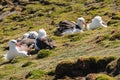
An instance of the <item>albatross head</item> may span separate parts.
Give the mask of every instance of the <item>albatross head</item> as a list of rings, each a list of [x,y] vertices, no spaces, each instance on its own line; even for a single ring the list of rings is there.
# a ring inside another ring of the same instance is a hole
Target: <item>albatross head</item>
[[[45,30],[43,29],[39,29],[38,36],[40,38],[48,37],[47,36],[47,34]]]
[[[22,39],[27,38],[29,35],[29,33],[25,33],[24,35],[23,33]]]
[[[95,16],[93,20],[92,18],[92,23],[95,25],[104,26],[102,27],[107,27],[106,23],[102,20],[102,17],[98,16],[96,16],[96,18]]]
[[[101,22],[102,20],[103,19],[99,16],[96,16],[96,18],[95,16],[93,20],[92,18],[92,22]]]
[[[29,32],[29,37],[30,39],[34,39],[37,38],[38,34],[36,31],[33,31]]]
[[[10,40],[9,43],[9,47],[14,47],[19,46],[20,48],[20,46],[17,42],[16,40]]]
[[[85,20],[83,17],[82,17],[78,18],[78,20],[77,25],[82,28],[83,28],[84,25],[86,25]]]

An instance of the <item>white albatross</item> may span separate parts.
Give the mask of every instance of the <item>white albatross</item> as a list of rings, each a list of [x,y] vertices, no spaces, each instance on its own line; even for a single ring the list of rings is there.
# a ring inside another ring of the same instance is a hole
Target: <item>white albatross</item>
[[[36,50],[40,50],[37,45],[37,39],[43,39],[43,38],[47,37],[47,34],[45,30],[43,29],[39,29],[37,38],[36,37],[35,44],[35,48]]]
[[[93,18],[91,23],[87,24],[87,30],[92,30],[102,26],[103,27],[107,27],[107,25],[105,25],[105,24],[101,17],[99,16],[97,16]]]
[[[29,37],[29,33],[25,33],[24,35],[23,33],[22,39],[28,38]]]
[[[4,55],[4,59],[7,59],[11,61],[17,56],[24,56],[22,57],[26,56],[29,56],[26,51],[24,51],[20,50],[20,46],[17,42],[16,40],[10,40],[9,43],[9,51]]]
[[[45,30],[43,29],[39,29],[37,38],[42,38],[47,37],[47,34]]]
[[[72,21],[75,25],[76,23],[76,27],[75,26],[72,30],[71,28],[64,31],[62,34],[72,34],[76,32],[83,32],[85,25],[86,25],[85,20],[83,17],[82,17],[78,18],[78,19],[77,23],[74,22]]]
[[[83,32],[84,29],[86,25],[85,19],[83,17],[79,17],[81,18],[78,18],[77,27],[76,25],[75,32]]]

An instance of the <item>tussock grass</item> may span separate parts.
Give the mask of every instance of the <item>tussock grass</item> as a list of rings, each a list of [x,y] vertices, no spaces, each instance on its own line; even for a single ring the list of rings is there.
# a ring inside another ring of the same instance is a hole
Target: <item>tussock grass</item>
[[[68,61],[63,61],[57,65],[55,72],[56,78],[59,79],[60,77],[60,79],[66,76],[73,77],[81,76],[85,76],[91,73],[95,73],[104,72],[106,68],[107,65],[111,62],[116,59],[116,58],[112,56],[110,57],[105,57],[101,58],[97,57],[91,57],[85,58],[87,57],[81,57],[76,61],[66,60]]]

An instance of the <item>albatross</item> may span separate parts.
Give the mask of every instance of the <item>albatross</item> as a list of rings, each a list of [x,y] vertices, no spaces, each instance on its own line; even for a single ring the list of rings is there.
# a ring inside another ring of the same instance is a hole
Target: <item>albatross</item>
[[[44,49],[54,49],[56,47],[55,43],[51,38],[47,37],[47,34],[45,30],[44,29],[40,29],[38,33],[38,37],[36,39],[35,45],[35,49],[39,51],[39,50]]]
[[[17,39],[18,43],[19,42],[23,40],[28,38],[31,39],[36,39],[38,35],[39,34],[35,31],[31,31],[28,33],[23,34],[23,36],[22,37]]]
[[[48,36],[47,35],[47,34],[45,30],[43,29],[39,29],[37,39],[36,37],[35,48],[36,50],[40,50],[39,46],[38,45],[38,39],[42,39]],[[42,46],[42,45],[41,44],[41,46]]]
[[[28,38],[32,39],[36,39],[38,35],[39,34],[35,31],[30,31],[29,34]]]
[[[91,23],[87,24],[87,30],[92,30],[102,26],[103,27],[107,27],[107,25],[105,25],[105,23],[100,16],[97,16],[93,18]]]
[[[77,23],[76,23],[72,21],[72,24],[73,22],[75,26],[72,28],[71,28],[64,30],[65,31],[61,34],[72,34],[76,32],[83,32],[83,30],[86,24],[85,21],[86,20],[82,17],[78,18],[78,19]]]
[[[81,18],[78,18],[78,20],[75,30],[75,32],[83,32],[84,28],[86,25],[85,19],[83,17],[79,17]]]
[[[26,56],[29,56],[27,52],[27,51],[22,50],[20,45],[18,44],[16,40],[10,40],[9,43],[9,51],[4,55],[4,59],[9,59],[7,60],[11,61],[17,56],[24,56],[22,57]]]

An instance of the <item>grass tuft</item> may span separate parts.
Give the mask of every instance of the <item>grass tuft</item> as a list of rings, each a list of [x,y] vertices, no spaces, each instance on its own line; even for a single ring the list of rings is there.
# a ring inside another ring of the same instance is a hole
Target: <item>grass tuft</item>
[[[41,70],[32,70],[34,71],[30,71],[26,76],[26,78],[33,79],[38,79],[44,76],[45,74],[45,72]]]
[[[50,50],[46,49],[47,50],[43,49],[45,50],[41,50],[38,52],[37,59],[48,57],[51,53],[52,55],[52,52]]]
[[[116,80],[114,78],[109,76],[105,74],[99,74],[95,80]]]

